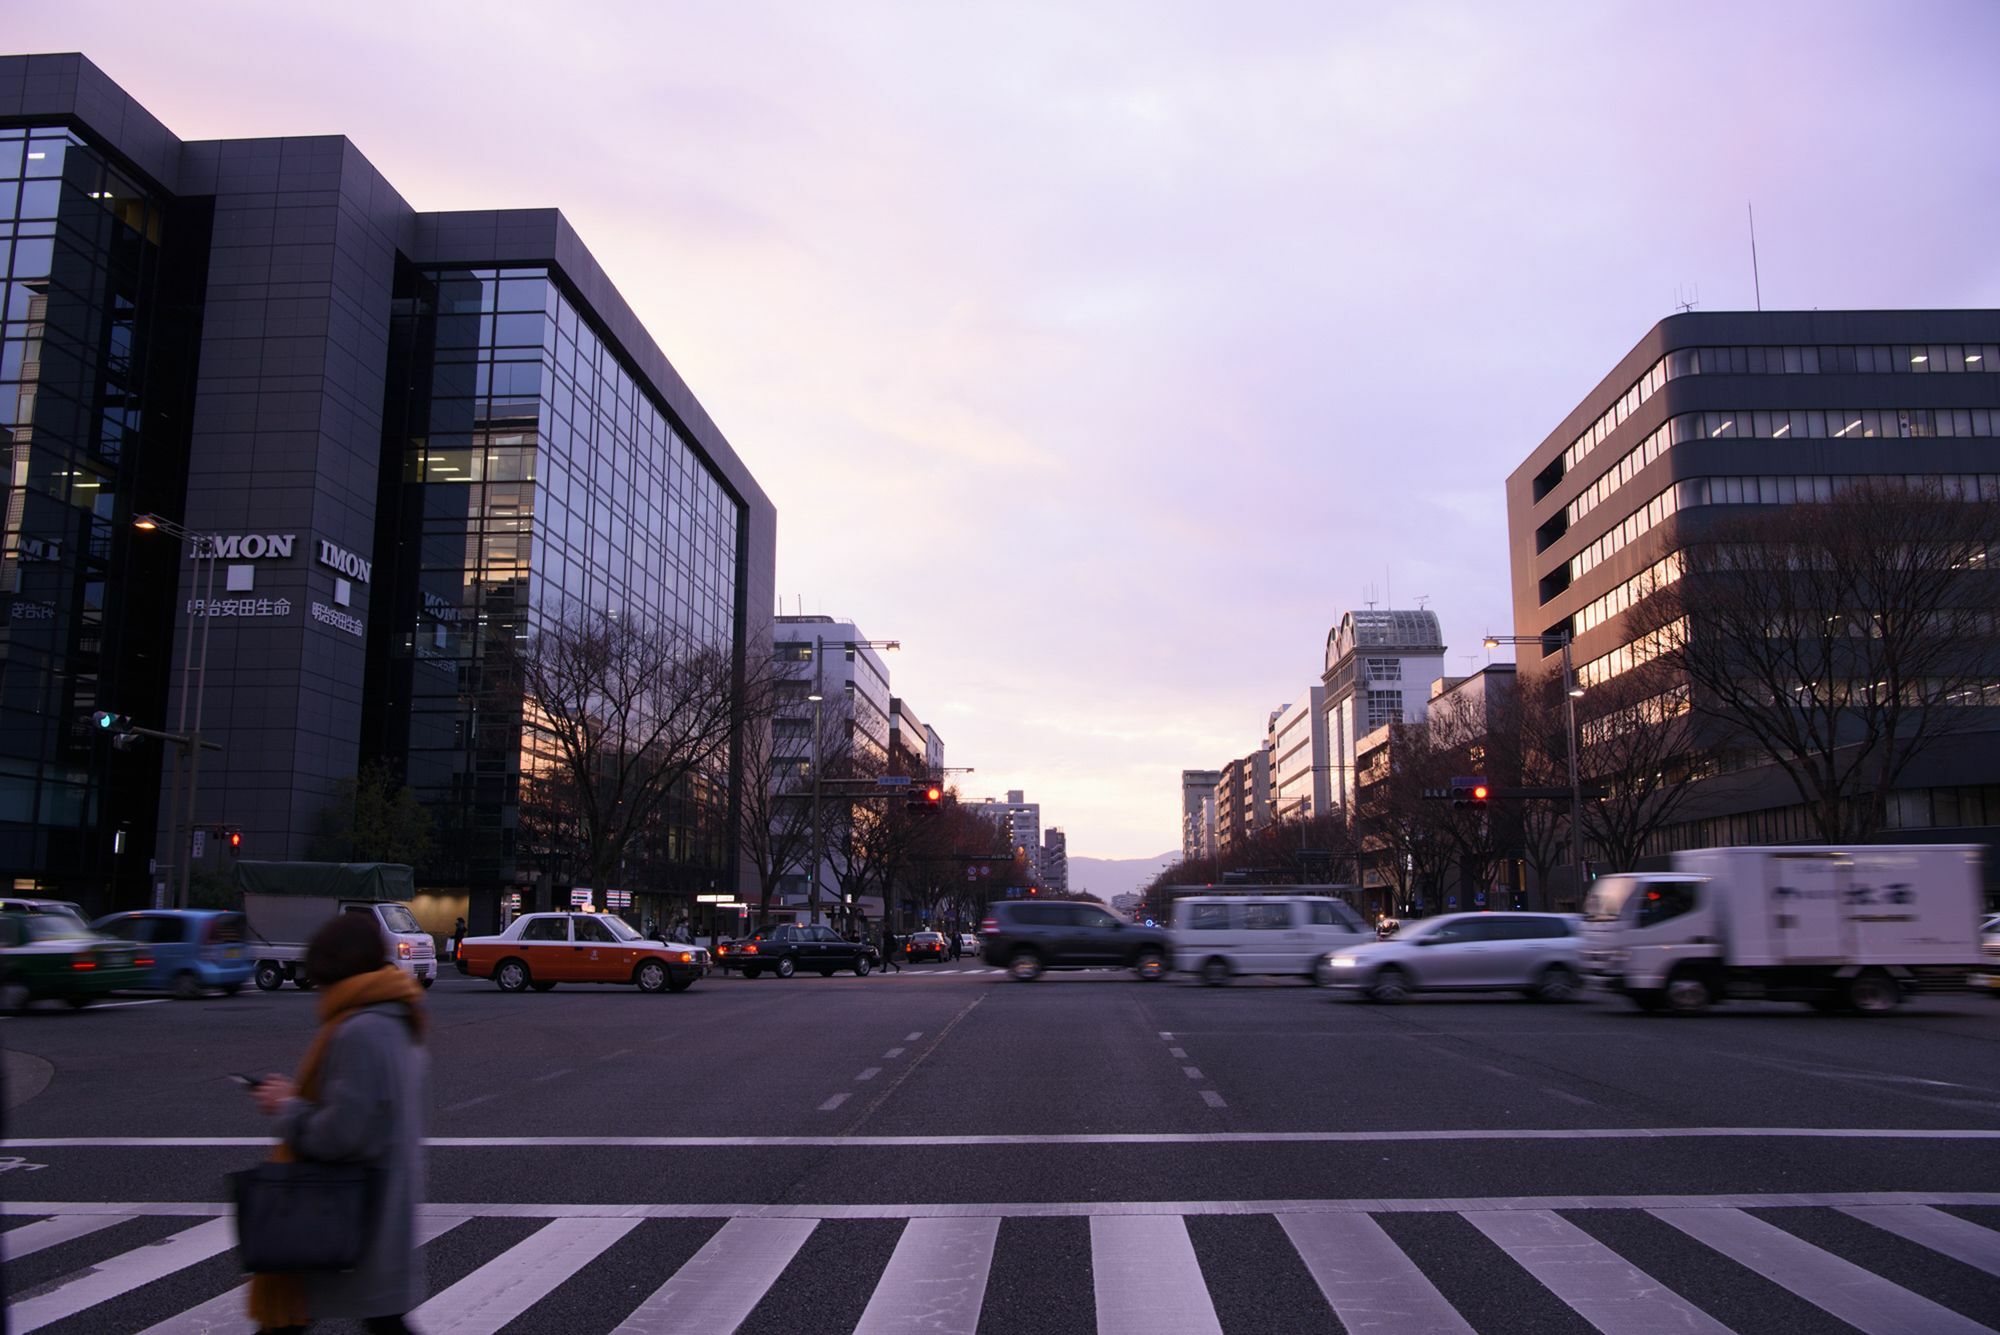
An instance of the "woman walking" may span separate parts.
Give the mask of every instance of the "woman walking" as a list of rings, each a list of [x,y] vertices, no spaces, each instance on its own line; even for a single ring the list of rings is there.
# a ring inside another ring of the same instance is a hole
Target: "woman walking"
[[[318,988],[319,1029],[293,1079],[272,1074],[251,1091],[261,1112],[279,1118],[279,1144],[273,1159],[372,1165],[376,1170],[375,1213],[361,1263],[351,1271],[298,1274],[259,1273],[252,1279],[248,1311],[263,1331],[302,1331],[321,1318],[352,1318],[377,1335],[410,1331],[402,1318],[424,1298],[425,1282],[415,1244],[416,1213],[424,1177],[423,1146],[426,1062],[422,1046],[426,1025],[421,990],[412,977],[388,962],[372,915],[343,914],[321,927],[307,947],[306,970]]]

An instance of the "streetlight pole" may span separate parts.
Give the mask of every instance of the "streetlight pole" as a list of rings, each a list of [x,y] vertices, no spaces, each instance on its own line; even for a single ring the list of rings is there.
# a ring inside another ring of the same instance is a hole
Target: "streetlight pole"
[[[201,608],[202,631],[199,662],[190,671],[194,637],[190,634],[183,642],[182,685],[176,740],[180,754],[175,770],[171,808],[171,836],[174,841],[174,907],[186,909],[190,896],[192,868],[192,826],[196,815],[201,751],[204,745],[200,733],[205,695],[205,677],[210,629],[213,618],[213,585],[217,554],[213,541],[175,522],[152,514],[137,515],[133,526],[143,531],[163,531],[187,544],[194,560],[207,560],[208,568]],[[182,800],[181,768],[187,769],[185,809]],[[188,718],[192,693],[194,716],[192,729]]]
[[[1575,675],[1572,654],[1572,631],[1566,627],[1557,634],[1526,636],[1485,636],[1483,643],[1488,650],[1506,644],[1534,643],[1546,649],[1551,641],[1558,642],[1562,657],[1563,688],[1565,693],[1567,760],[1570,795],[1570,846],[1576,892],[1581,898],[1585,884],[1585,872],[1581,813],[1582,805],[1579,760],[1579,737],[1576,716],[1576,700],[1585,694]]]

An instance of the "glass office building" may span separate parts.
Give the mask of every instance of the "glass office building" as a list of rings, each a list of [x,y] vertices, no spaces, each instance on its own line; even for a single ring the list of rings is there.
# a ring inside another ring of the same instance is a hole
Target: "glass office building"
[[[240,831],[244,858],[313,857],[345,784],[371,763],[408,783],[432,813],[432,852],[418,879],[484,926],[511,897],[565,899],[567,860],[519,839],[521,777],[541,753],[497,656],[565,607],[580,606],[672,630],[745,663],[768,656],[776,514],[759,485],[562,215],[553,210],[420,213],[343,137],[182,141],[81,55],[0,57],[0,422],[8,465],[0,562],[0,879],[103,909],[142,903],[228,871],[226,845],[197,831]],[[625,864],[621,895],[741,891],[732,763],[674,799]],[[140,735],[118,747],[88,720],[100,708],[165,733],[198,724],[207,742],[186,817],[173,816],[177,748]],[[150,513],[166,522],[145,534],[132,521]]]

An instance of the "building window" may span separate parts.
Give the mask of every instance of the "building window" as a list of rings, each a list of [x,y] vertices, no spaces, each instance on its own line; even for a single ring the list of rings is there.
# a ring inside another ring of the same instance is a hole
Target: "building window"
[[[1403,693],[1399,690],[1389,691],[1368,691],[1365,698],[1367,731],[1372,731],[1377,728],[1401,721],[1403,713]]]
[[[1400,658],[1367,658],[1366,663],[1366,671],[1370,681],[1402,681],[1401,668],[1402,664]]]

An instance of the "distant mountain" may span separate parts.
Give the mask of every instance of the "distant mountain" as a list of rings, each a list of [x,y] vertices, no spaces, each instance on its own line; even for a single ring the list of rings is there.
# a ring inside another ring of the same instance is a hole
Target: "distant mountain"
[[[1175,850],[1148,858],[1106,859],[1072,855],[1067,860],[1069,886],[1073,892],[1086,892],[1108,904],[1116,895],[1136,892],[1153,878],[1164,864],[1177,860],[1179,851]]]

